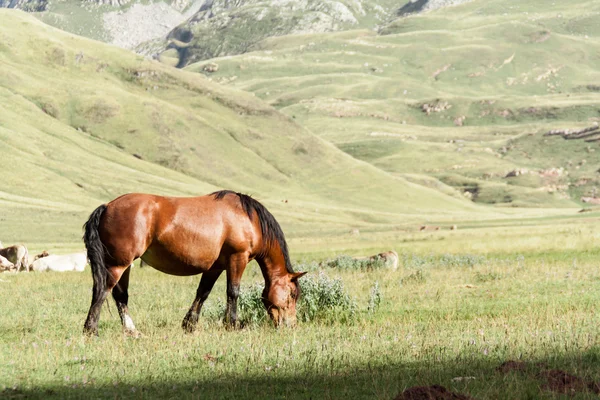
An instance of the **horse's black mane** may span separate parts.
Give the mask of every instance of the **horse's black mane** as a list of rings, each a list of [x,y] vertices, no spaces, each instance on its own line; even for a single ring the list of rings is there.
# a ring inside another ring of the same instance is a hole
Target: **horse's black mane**
[[[238,196],[242,206],[251,220],[255,211],[260,222],[262,236],[266,242],[267,246],[271,246],[274,242],[278,243],[284,257],[286,269],[289,273],[294,273],[289,255],[288,249],[284,234],[279,224],[271,213],[258,201],[247,195],[229,190],[222,190],[211,194],[216,200],[220,200],[228,194],[233,194]]]

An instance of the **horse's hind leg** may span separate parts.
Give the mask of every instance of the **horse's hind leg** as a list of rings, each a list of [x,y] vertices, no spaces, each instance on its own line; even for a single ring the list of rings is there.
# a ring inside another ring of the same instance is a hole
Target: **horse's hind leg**
[[[118,282],[112,290],[112,295],[116,303],[123,327],[124,333],[131,336],[139,337],[140,333],[136,329],[132,319],[129,314],[128,307],[128,292],[129,278],[131,267],[129,266],[123,272]]]
[[[191,333],[195,330],[203,303],[209,295],[215,283],[223,271],[222,269],[217,269],[212,267],[216,269],[211,269],[203,273],[197,292],[196,297],[192,304],[192,305],[183,320],[182,327],[187,332]]]
[[[113,289],[120,280],[125,271],[129,268],[129,265],[123,267],[113,267],[107,268],[108,272],[106,280],[105,286],[98,290],[97,286],[99,283],[94,278],[94,287],[91,305],[84,326],[84,333],[91,335],[98,335],[98,323],[102,306],[112,288]]]
[[[96,288],[97,283],[94,281],[94,287],[91,305],[84,326],[84,333],[91,335],[98,335],[98,323],[102,306],[105,300],[108,295],[109,290],[105,288],[102,290],[97,291]]]

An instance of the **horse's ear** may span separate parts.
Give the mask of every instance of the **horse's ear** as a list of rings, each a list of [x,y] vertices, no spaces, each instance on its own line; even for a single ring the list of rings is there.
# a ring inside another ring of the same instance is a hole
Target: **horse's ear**
[[[301,277],[308,273],[309,272],[296,272],[291,274],[291,281],[296,281]]]

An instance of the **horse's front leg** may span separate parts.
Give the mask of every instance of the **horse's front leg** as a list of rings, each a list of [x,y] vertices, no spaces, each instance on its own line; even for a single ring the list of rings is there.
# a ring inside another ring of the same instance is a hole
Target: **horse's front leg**
[[[227,272],[227,306],[225,318],[225,324],[231,328],[235,328],[237,319],[237,300],[239,296],[240,284],[241,278],[248,261],[248,255],[245,253],[239,253],[231,256]]]
[[[215,266],[202,274],[202,277],[198,287],[195,300],[193,302],[182,323],[182,327],[186,332],[191,333],[195,330],[201,309],[205,301],[209,295],[215,283],[223,271],[223,269],[219,269]]]
[[[137,330],[129,313],[128,308],[128,289],[131,266],[124,270],[118,282],[112,290],[112,295],[116,303],[119,314],[122,324],[124,333],[129,336],[135,337],[139,337],[142,335]]]

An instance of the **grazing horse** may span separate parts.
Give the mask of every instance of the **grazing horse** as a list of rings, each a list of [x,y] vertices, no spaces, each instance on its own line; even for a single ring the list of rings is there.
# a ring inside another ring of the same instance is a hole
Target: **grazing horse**
[[[26,247],[22,245],[14,245],[4,248],[0,248],[0,256],[2,256],[12,263],[13,263],[16,269],[16,272],[20,272],[21,268],[25,268],[28,273],[30,268],[28,251]]]
[[[146,194],[127,194],[96,208],[84,225],[84,238],[93,278],[93,294],[90,309],[84,325],[84,333],[97,335],[97,327],[102,304],[111,290],[126,334],[139,335],[128,312],[128,290],[130,266],[135,259],[140,258],[148,265],[167,274],[183,276],[203,274],[194,300],[182,323],[184,330],[191,332],[195,329],[201,308],[221,273],[226,270],[227,282],[227,306],[225,321],[229,326],[235,326],[237,315],[237,303],[241,278],[248,261],[256,259],[264,277],[263,303],[276,326],[281,324],[294,325],[296,321],[296,303],[300,293],[298,280],[305,272],[295,273],[292,268],[284,235],[273,215],[259,202],[246,195],[229,191],[219,191],[205,196],[188,198],[168,197]]]

